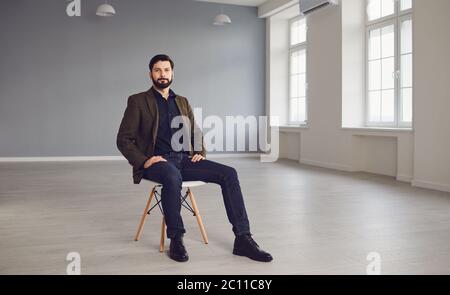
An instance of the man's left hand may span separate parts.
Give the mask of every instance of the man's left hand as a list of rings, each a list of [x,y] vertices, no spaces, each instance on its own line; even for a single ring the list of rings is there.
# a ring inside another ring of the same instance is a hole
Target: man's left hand
[[[195,154],[192,158],[191,161],[194,162],[198,162],[204,160],[205,160],[205,156],[204,158],[203,156],[199,154]]]

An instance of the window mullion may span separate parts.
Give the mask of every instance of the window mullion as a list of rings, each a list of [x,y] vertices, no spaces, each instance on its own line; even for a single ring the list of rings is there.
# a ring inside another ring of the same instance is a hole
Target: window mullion
[[[399,113],[399,127],[411,127],[412,125],[412,121],[404,121],[403,118],[403,109],[404,111],[403,103],[404,105],[403,96],[403,90],[411,88],[411,93],[413,90],[413,85],[407,86],[409,87],[402,88],[402,81],[404,74],[405,76],[404,70],[402,67],[402,57],[405,56],[409,55],[413,56],[413,50],[411,47],[411,51],[407,53],[403,54],[401,52],[401,48],[399,48],[399,69],[400,73],[399,88],[399,108],[400,106],[401,110]],[[408,21],[408,20],[412,22],[412,16],[409,14],[404,14],[399,17],[399,41],[401,45],[402,35],[402,29],[401,25],[404,21]],[[411,101],[411,104],[413,104],[413,101]],[[412,67],[411,70],[413,69]]]
[[[394,96],[395,102],[395,123],[396,127],[399,127],[399,125],[401,117],[400,94],[400,74],[401,76],[400,67],[401,63],[400,61],[401,57],[400,50],[400,41],[401,35],[400,31],[401,29],[399,23],[399,19],[397,16],[396,20],[394,33],[395,31],[395,44],[396,48],[395,53],[396,54],[395,61],[395,97]],[[400,4],[399,1],[396,1],[397,8],[397,12],[400,8]]]

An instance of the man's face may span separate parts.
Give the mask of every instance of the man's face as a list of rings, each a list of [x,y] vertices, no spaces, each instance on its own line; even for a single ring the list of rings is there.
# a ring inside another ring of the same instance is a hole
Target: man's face
[[[168,61],[160,61],[155,64],[154,65],[151,72],[150,71],[150,76],[155,86],[160,89],[164,89],[168,87],[172,84],[173,78],[173,73],[170,62]]]

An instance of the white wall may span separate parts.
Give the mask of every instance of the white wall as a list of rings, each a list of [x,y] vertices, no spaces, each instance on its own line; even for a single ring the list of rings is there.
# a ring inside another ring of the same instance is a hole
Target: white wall
[[[395,177],[397,176],[397,140],[395,137],[379,136],[381,137],[361,135],[362,136],[353,136],[352,146],[354,147],[353,158],[353,166],[355,170],[368,172],[376,174],[382,174]]]
[[[342,15],[341,19],[342,23],[342,127],[362,127],[365,121],[364,117],[365,109],[364,99],[365,91],[365,34],[366,30],[365,23],[365,1],[357,0],[346,0],[341,2],[341,7]]]
[[[326,167],[347,170],[351,170],[351,137],[342,135],[341,126],[341,49],[340,10],[338,6],[322,9],[308,16],[308,54],[307,58],[308,80],[309,129],[302,133],[301,148],[302,152],[300,161],[307,164],[314,164]]]
[[[342,32],[342,6],[324,8],[308,16],[308,51],[307,64],[308,68],[309,124],[308,128],[296,129],[283,129],[284,133],[280,138],[280,153],[282,157],[299,159],[300,163],[347,171],[364,171],[397,177],[398,180],[409,181],[413,178],[413,141],[414,137],[412,131],[375,130],[369,130],[354,128],[342,128],[342,105],[343,81],[353,81],[342,75],[353,71],[343,69],[342,62],[354,62],[347,50],[355,50],[355,47],[342,46],[343,39],[350,37]],[[347,93],[352,93],[354,99],[363,100],[356,96],[362,91],[356,87],[352,89],[347,88]],[[344,0],[342,5],[348,4],[355,0]],[[354,118],[349,121],[359,122],[360,118]],[[295,144],[300,139],[300,150]],[[269,92],[266,98],[271,99]],[[355,22],[361,21],[355,18]],[[272,105],[277,103],[272,101]]]
[[[279,139],[280,143],[279,150],[280,152],[279,157],[283,159],[286,159],[299,161],[301,152],[300,153],[301,133],[299,132],[285,132],[281,131]]]
[[[267,100],[268,104],[266,108],[268,107],[267,112],[270,116],[279,117],[279,123],[283,125],[287,124],[288,96],[288,81],[289,77],[287,69],[288,65],[288,57],[289,50],[286,45],[289,41],[288,28],[288,23],[277,17],[272,17],[266,21],[268,22],[266,26],[268,38],[267,37],[268,59],[266,63],[266,68],[269,82],[266,91],[268,91],[268,96],[274,99]]]
[[[356,0],[342,0],[344,6],[330,7],[319,11],[309,16],[308,47],[309,91],[309,127],[305,129],[284,129],[285,133],[281,136],[281,157],[297,159],[302,163],[349,171],[365,171],[387,175],[396,176],[398,180],[409,181],[415,186],[446,191],[450,191],[450,56],[450,35],[447,31],[450,27],[450,0],[416,1],[413,14],[414,86],[414,131],[383,130],[352,128],[341,128],[347,121],[342,119],[341,107],[347,98],[341,95],[351,93],[351,99],[357,99],[358,88],[349,88],[345,89],[349,71],[346,67],[360,57],[351,58],[349,53],[356,48],[345,42],[352,42],[348,32],[342,31],[342,18],[348,11],[344,7]],[[358,122],[358,118],[350,116],[348,122]],[[344,30],[350,22],[347,18],[344,23]],[[296,143],[300,140],[300,148]]]
[[[450,31],[450,0],[434,0],[432,1],[415,1],[413,16],[413,26],[414,36],[413,40],[414,52],[414,125],[415,132],[414,147],[414,185],[450,191],[450,64]]]

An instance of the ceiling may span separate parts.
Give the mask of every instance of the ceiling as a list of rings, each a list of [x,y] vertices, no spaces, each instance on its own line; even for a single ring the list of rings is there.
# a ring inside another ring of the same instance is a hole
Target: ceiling
[[[260,5],[267,1],[268,0],[197,0],[195,1],[206,2],[216,3],[229,4],[235,5],[250,6],[255,6],[255,7]]]

